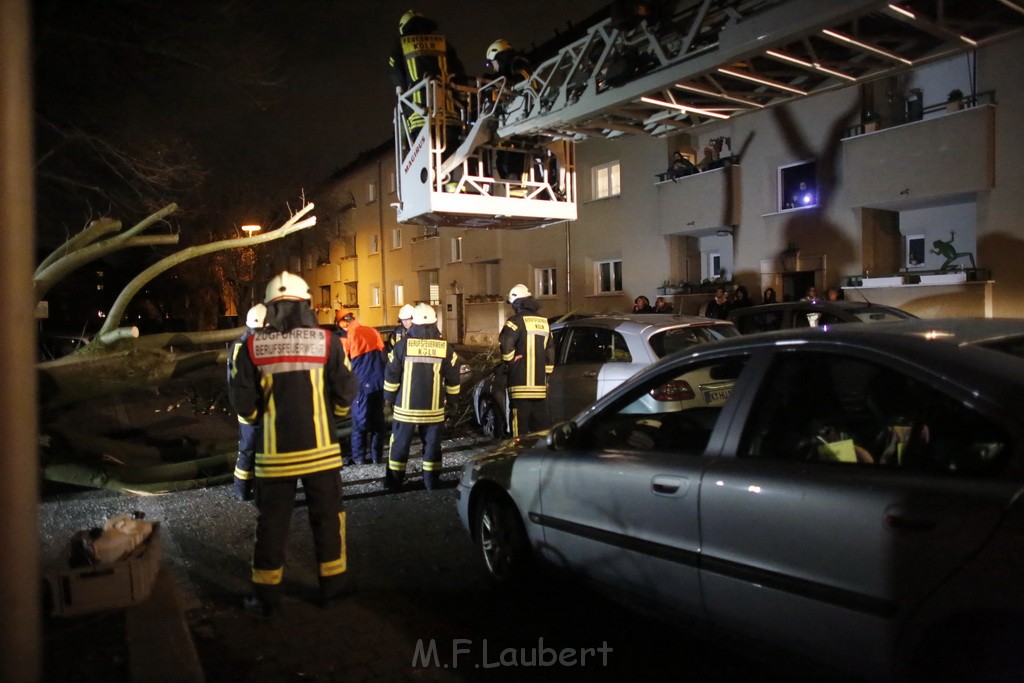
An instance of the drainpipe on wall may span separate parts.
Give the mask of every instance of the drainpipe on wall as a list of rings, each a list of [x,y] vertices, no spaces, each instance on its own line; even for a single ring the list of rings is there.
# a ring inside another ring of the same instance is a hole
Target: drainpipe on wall
[[[570,221],[565,221],[566,265],[566,291],[567,303],[566,312],[572,311],[571,298],[571,260],[570,237]]]
[[[389,324],[387,317],[388,313],[387,300],[387,284],[385,278],[385,253],[386,249],[383,231],[383,167],[379,156],[377,162],[377,192],[378,214],[378,228],[380,243],[381,285],[381,298],[382,316],[381,325]]]

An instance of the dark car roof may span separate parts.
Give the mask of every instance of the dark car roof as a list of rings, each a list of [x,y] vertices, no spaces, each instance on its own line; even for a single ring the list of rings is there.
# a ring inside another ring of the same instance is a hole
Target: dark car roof
[[[862,301],[850,301],[846,300],[830,301],[819,299],[807,301],[799,301],[757,305],[744,308],[735,308],[729,311],[729,318],[756,313],[797,308],[805,309],[810,308],[825,311],[859,311],[875,309],[910,318],[917,317],[912,314],[892,306]]]
[[[673,327],[681,325],[697,325],[701,326],[732,325],[727,321],[697,316],[669,314],[598,314],[574,319],[554,324],[555,328],[582,326],[599,327],[611,329],[626,329],[631,331],[640,332],[652,326],[661,327]]]

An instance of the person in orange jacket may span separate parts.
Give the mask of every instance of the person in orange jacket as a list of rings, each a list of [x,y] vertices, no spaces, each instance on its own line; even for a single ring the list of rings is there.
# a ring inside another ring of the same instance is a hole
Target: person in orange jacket
[[[386,361],[382,336],[374,327],[361,325],[352,310],[341,308],[336,311],[335,322],[345,334],[342,338],[342,343],[351,364],[351,368],[357,379],[358,389],[351,407],[352,430],[351,441],[351,460],[353,464],[363,464],[371,460],[375,464],[383,463],[383,446],[388,427],[384,414],[383,384]]]

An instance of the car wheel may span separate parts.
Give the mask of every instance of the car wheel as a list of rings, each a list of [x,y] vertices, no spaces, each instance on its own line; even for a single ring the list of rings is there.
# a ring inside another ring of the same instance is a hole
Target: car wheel
[[[480,409],[480,424],[483,434],[488,437],[494,439],[499,439],[505,437],[505,431],[504,420],[494,398],[490,396],[485,396],[481,398]]]
[[[499,585],[513,585],[523,578],[530,560],[528,544],[522,522],[513,504],[509,501],[490,494],[477,506],[476,519],[477,539],[488,574]]]

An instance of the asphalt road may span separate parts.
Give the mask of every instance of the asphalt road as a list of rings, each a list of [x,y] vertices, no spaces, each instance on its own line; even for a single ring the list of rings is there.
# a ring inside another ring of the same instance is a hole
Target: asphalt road
[[[294,516],[285,572],[283,613],[269,620],[242,612],[240,598],[247,592],[255,509],[230,497],[228,486],[144,497],[96,491],[48,496],[39,508],[45,565],[59,564],[68,537],[75,530],[95,525],[112,515],[139,509],[162,524],[165,564],[172,572],[207,681],[375,681],[610,680],[815,680],[817,676],[796,663],[777,660],[697,627],[682,628],[632,611],[571,580],[545,574],[518,591],[500,591],[490,585],[477,550],[461,528],[455,510],[454,471],[445,475],[449,488],[427,492],[413,476],[404,492],[386,495],[379,490],[380,465],[345,468],[350,570],[354,583],[353,595],[326,608],[315,606],[316,568],[306,512],[300,505]],[[46,642],[46,680],[124,680],[126,668],[118,641],[119,610],[50,622]],[[468,438],[446,444],[445,466],[454,468],[487,445],[483,440]]]

